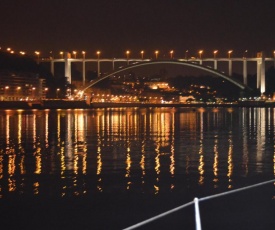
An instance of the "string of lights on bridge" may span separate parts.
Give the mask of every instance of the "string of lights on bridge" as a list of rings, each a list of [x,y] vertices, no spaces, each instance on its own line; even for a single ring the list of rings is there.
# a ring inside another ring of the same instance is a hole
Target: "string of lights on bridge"
[[[43,53],[37,50],[35,50],[32,54],[32,51],[29,55],[26,51],[19,50],[21,51],[16,51],[10,47],[3,49],[0,46],[0,51],[9,52],[7,53],[15,54],[34,56],[36,56],[38,60],[39,59],[43,57],[45,58],[53,58],[54,54],[51,50],[48,55],[49,56],[45,55],[43,56]],[[207,56],[205,54],[210,52],[206,52],[202,49],[197,51],[197,53],[192,53],[188,51],[190,50],[186,50],[183,55],[185,59],[189,59],[196,58],[202,59],[204,54],[206,59]],[[175,59],[175,53],[177,53],[173,50],[168,51],[170,52],[163,52],[163,53],[158,50],[156,50],[147,54],[150,55],[148,56],[153,55],[155,59],[161,58],[160,57],[161,53],[165,58],[168,53],[169,58],[173,59],[174,57]],[[79,54],[83,56],[81,58],[85,59],[88,52],[84,51],[80,51],[80,52],[74,50],[72,51],[66,53],[68,53],[72,54],[72,58],[77,59]],[[102,53],[102,51],[98,50],[96,51],[91,54],[95,56],[99,59]],[[214,59],[219,57],[218,56],[219,50],[213,50],[211,55]],[[59,58],[63,59],[66,52],[65,53],[65,51],[60,51],[54,55],[58,55]],[[125,58],[129,59],[131,54],[131,50],[127,50],[124,52]],[[138,55],[139,55],[141,59],[145,58],[146,51],[142,50],[141,50]],[[231,58],[233,54],[233,50],[228,50],[226,54],[227,58]],[[243,52],[243,58],[246,58],[248,53],[248,49]],[[273,52],[273,58],[275,58],[275,49]]]

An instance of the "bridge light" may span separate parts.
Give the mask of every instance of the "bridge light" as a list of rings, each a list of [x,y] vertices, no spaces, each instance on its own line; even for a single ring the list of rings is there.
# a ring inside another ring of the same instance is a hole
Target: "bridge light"
[[[99,51],[97,51],[96,53],[97,55],[98,60],[100,57],[101,52]]]
[[[61,58],[63,59],[64,57],[64,52],[62,50],[60,53]]]
[[[156,60],[158,57],[158,55],[159,51],[157,49],[155,52]]]
[[[126,54],[127,59],[129,59],[129,57],[130,51],[128,50],[127,49]]]
[[[85,59],[85,56],[86,52],[84,51],[82,51],[83,59]]]
[[[40,52],[39,51],[35,51],[35,53],[37,56],[37,61],[39,65],[39,58]]]
[[[214,59],[215,59],[218,52],[218,50],[214,50],[213,55],[214,53]]]
[[[248,50],[245,50],[243,56],[244,60],[246,58]]]
[[[74,57],[76,60],[76,56],[77,52],[75,51],[73,51]]]
[[[203,50],[200,50],[199,53],[199,58],[202,59],[202,56]]]
[[[190,51],[186,50],[185,53],[185,58],[187,62],[188,56],[188,52]]]
[[[228,58],[232,57],[231,56],[231,52],[232,54],[233,50],[229,50],[228,53]]]
[[[144,53],[143,49],[140,53],[141,55],[141,59],[143,59]]]
[[[174,51],[172,49],[170,52],[170,57],[172,60],[173,56]]]

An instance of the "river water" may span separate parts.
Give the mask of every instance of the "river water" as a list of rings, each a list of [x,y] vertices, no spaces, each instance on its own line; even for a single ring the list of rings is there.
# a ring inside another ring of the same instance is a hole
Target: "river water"
[[[84,110],[0,110],[0,224],[7,229],[122,229],[191,201],[196,197],[203,197],[274,179],[275,175],[275,108],[105,108]],[[275,229],[275,185],[271,183],[261,187],[206,201],[200,202],[202,229]],[[157,221],[150,223],[138,229],[195,229],[194,207],[190,206]]]

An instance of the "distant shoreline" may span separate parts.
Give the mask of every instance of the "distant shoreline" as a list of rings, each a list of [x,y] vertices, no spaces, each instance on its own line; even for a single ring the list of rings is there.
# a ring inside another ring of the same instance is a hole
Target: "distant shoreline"
[[[156,107],[174,107],[178,108],[183,107],[239,107],[266,107],[270,108],[275,107],[275,102],[271,101],[241,101],[233,103],[173,103],[169,103],[165,104],[159,103],[138,103],[140,102],[131,103],[123,102],[119,103],[115,103],[107,102],[108,103],[100,102],[96,102],[89,104],[84,101],[57,100],[44,100],[42,101],[34,101],[36,102],[28,101],[0,101],[0,109],[80,109],[103,108],[107,108],[130,107],[138,107],[143,108]]]

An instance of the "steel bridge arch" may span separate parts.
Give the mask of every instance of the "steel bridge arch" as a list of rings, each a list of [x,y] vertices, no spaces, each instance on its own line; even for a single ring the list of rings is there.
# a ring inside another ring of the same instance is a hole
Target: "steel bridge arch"
[[[184,61],[176,60],[153,60],[155,61],[150,61],[137,63],[129,65],[126,66],[109,74],[102,77],[96,79],[92,81],[89,85],[85,87],[82,91],[84,91],[101,81],[121,72],[139,67],[144,66],[162,64],[169,64],[186,66],[191,67],[205,71],[215,75],[221,77],[237,86],[238,87],[243,90],[247,88],[244,84],[237,81],[233,79],[227,75],[221,72],[211,68],[196,63]]]

